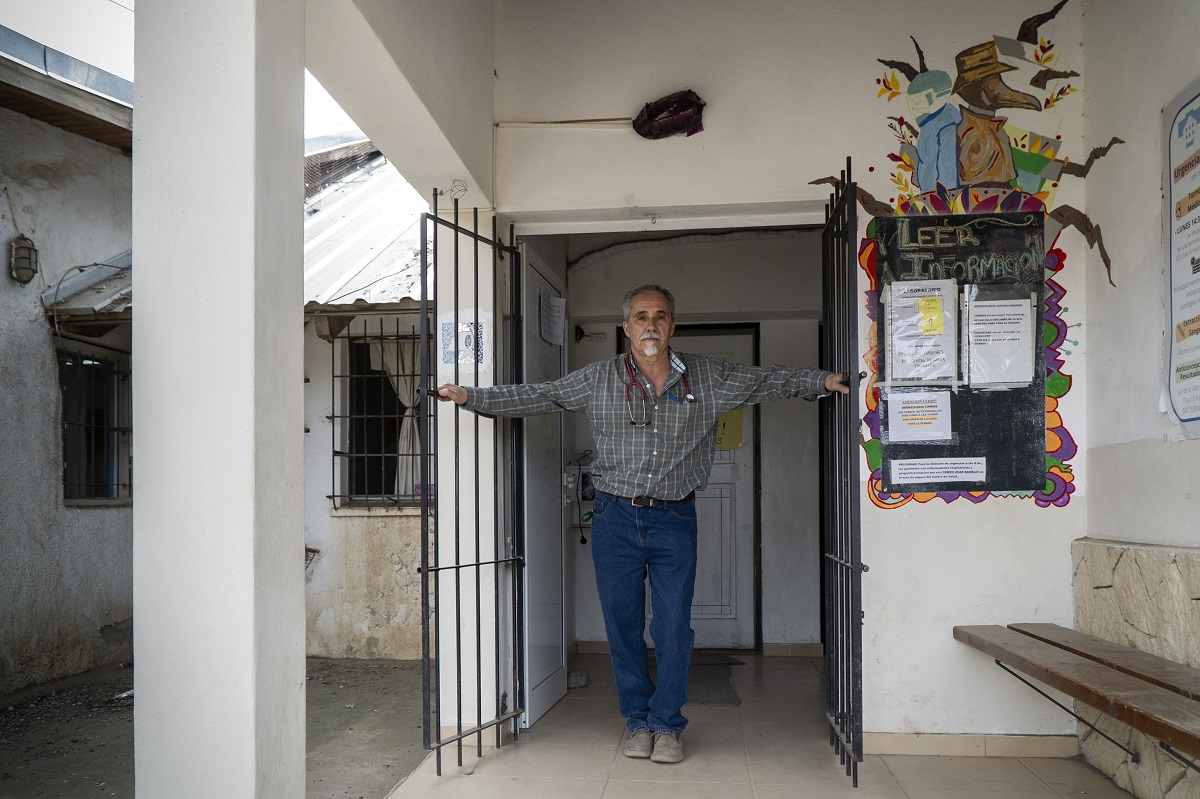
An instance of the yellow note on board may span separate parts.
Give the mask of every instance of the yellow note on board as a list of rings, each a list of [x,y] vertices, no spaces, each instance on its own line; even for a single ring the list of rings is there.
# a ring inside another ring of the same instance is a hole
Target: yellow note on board
[[[920,335],[940,335],[944,333],[943,305],[941,297],[917,298],[917,305],[919,317]]]
[[[743,408],[736,408],[722,414],[718,420],[716,450],[733,450],[742,448],[743,438]]]

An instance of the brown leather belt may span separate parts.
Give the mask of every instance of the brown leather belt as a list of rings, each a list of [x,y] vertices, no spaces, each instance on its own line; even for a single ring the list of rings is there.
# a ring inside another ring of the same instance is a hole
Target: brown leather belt
[[[640,507],[651,508],[674,504],[678,504],[690,502],[695,499],[695,492],[694,490],[680,500],[667,500],[646,496],[627,497],[623,496],[610,495],[621,501],[628,503],[636,507]]]

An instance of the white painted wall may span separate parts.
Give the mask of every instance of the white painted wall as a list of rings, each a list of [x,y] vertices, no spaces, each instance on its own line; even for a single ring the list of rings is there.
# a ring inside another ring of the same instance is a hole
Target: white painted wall
[[[1085,64],[1091,90],[1085,95],[1090,145],[1099,145],[1115,134],[1128,142],[1087,180],[1087,205],[1103,224],[1104,236],[1113,255],[1115,289],[1098,279],[1089,282],[1087,300],[1090,341],[1087,358],[1094,378],[1089,388],[1092,504],[1088,533],[1091,537],[1192,547],[1200,545],[1200,497],[1195,476],[1200,472],[1200,442],[1184,440],[1159,403],[1165,381],[1162,354],[1166,323],[1163,299],[1164,246],[1161,233],[1162,146],[1161,108],[1200,74],[1200,55],[1192,35],[1200,25],[1200,6],[1187,0],[1162,0],[1151,14],[1117,0],[1087,0],[1085,20]],[[1089,271],[1096,275],[1102,267],[1095,255],[1089,255]]]
[[[836,173],[849,153],[883,155],[890,136],[872,99],[876,50],[883,57],[911,57],[911,43],[892,32],[902,12],[893,4],[857,4],[852,12],[832,4],[770,0],[733,4],[712,0],[646,3],[635,0],[571,4],[568,14],[556,0],[497,0],[496,160],[498,208],[522,219],[562,221],[576,216],[617,222],[658,216],[662,225],[675,217],[787,213],[793,223],[802,212],[808,222],[819,221],[827,189],[807,185],[815,177]],[[645,141],[626,124],[533,126],[522,123],[635,116],[647,102],[688,87],[709,103],[704,112],[705,131],[695,137]],[[945,6],[929,2],[905,5],[917,34],[947,26]],[[984,18],[998,13],[990,7],[977,13]]]
[[[689,243],[656,242],[578,267],[568,276],[568,310],[571,325],[581,324],[587,332],[606,332],[607,340],[599,343],[586,339],[573,345],[569,353],[571,368],[616,355],[615,330],[621,319],[621,304],[626,290],[641,282],[659,282],[675,294],[679,324],[760,321],[760,360],[762,364],[816,365],[820,286],[820,240],[814,232],[802,232],[785,238],[750,233],[735,239],[713,239]],[[807,643],[820,641],[819,568],[819,512],[816,407],[799,400],[763,405],[760,418],[761,540],[763,568],[763,638],[765,643]],[[576,543],[576,635],[581,642],[606,640],[596,593],[590,546]],[[583,415],[574,416],[572,453],[593,447],[590,431]],[[567,237],[573,258],[602,246],[611,236]]]
[[[1043,510],[1022,499],[990,499],[979,507],[960,501],[947,505],[936,500],[924,506],[914,502],[897,511],[879,512],[864,501],[863,561],[871,568],[863,577],[864,642],[864,729],[871,732],[1054,735],[1074,734],[1074,721],[995,666],[991,658],[952,639],[951,628],[956,625],[1043,621],[1070,626],[1072,617],[1070,541],[1083,529],[1087,508],[1073,500],[1066,509]]]
[[[5,249],[0,280],[0,403],[7,419],[0,427],[0,451],[5,454],[0,476],[0,608],[0,694],[130,657],[132,594],[130,507],[65,507],[63,498],[59,384],[55,340],[38,295],[74,267],[101,261],[127,250],[131,244],[131,168],[129,158],[114,150],[5,109],[0,109],[0,183],[13,204],[0,196],[0,241]],[[31,237],[39,250],[41,272],[24,288],[8,277],[8,243],[17,233],[13,211],[22,233]],[[128,353],[128,328],[105,341]]]

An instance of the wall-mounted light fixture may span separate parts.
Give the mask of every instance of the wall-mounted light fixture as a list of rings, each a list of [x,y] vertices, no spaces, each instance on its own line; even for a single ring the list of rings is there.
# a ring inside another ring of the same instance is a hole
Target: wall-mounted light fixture
[[[38,252],[32,240],[25,235],[19,235],[11,241],[9,271],[12,278],[24,286],[31,282],[38,272]]]

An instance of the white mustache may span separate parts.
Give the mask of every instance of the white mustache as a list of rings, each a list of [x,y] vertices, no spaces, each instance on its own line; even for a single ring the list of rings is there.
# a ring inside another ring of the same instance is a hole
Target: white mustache
[[[648,332],[643,334],[639,339],[643,341],[650,340],[661,340],[662,336],[656,333],[652,332]]]

